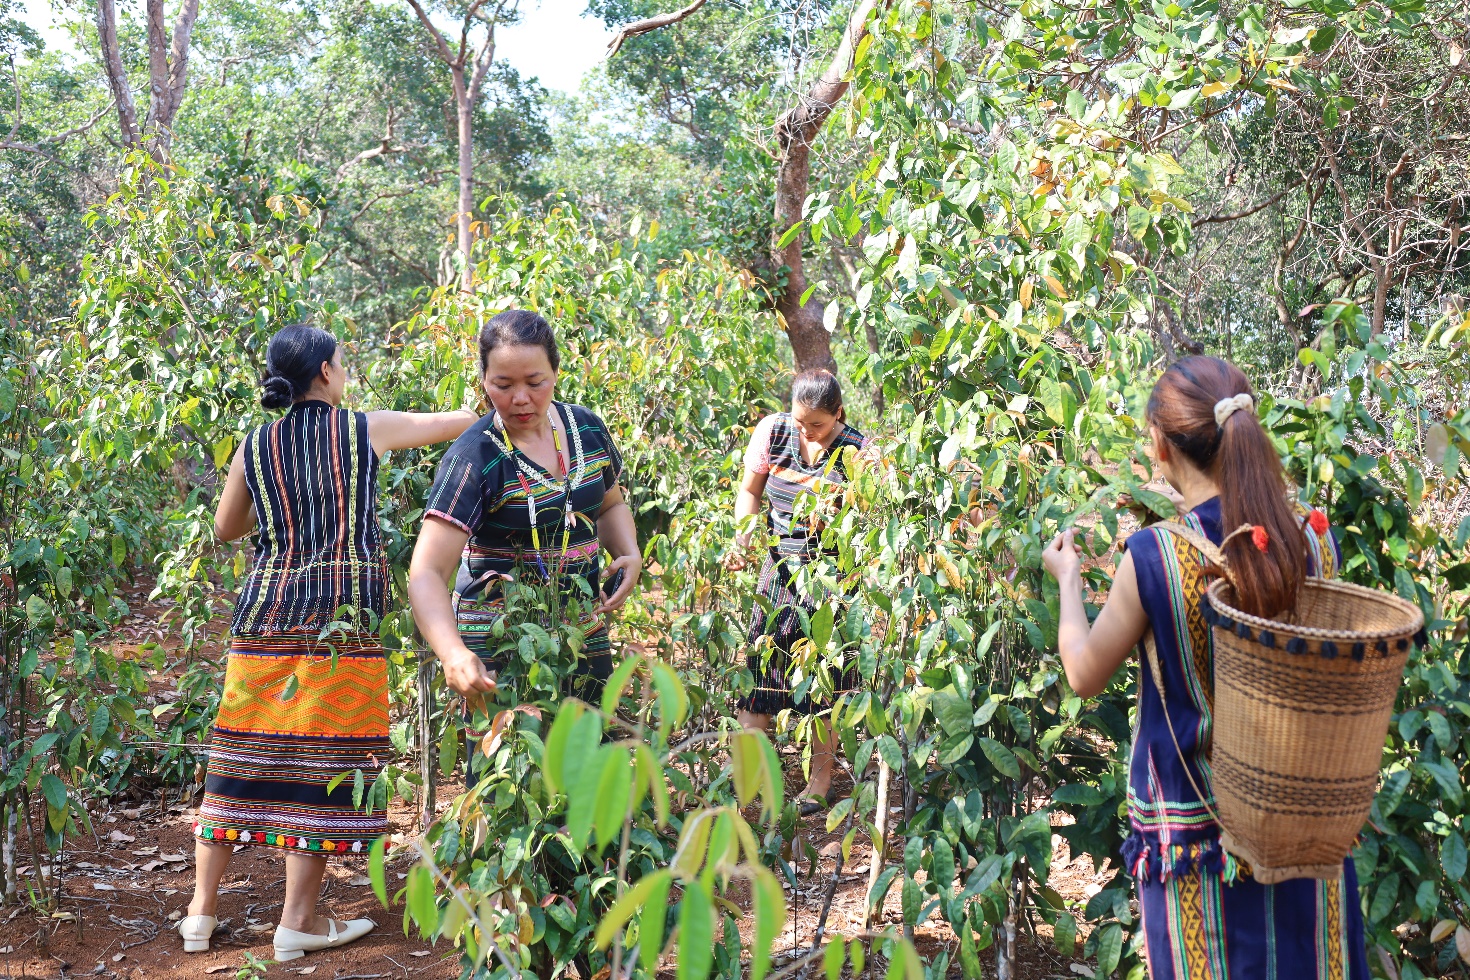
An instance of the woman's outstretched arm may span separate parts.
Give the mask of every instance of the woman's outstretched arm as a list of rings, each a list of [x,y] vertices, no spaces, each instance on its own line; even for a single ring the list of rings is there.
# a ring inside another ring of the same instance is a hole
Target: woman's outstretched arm
[[[1057,536],[1043,552],[1043,564],[1058,581],[1060,592],[1058,647],[1069,684],[1080,697],[1089,698],[1101,693],[1112,676],[1149,629],[1149,623],[1141,603],[1131,554],[1125,553],[1118,565],[1107,602],[1094,623],[1089,625],[1083,601],[1080,553],[1073,540],[1073,532],[1069,530]]]
[[[422,447],[455,439],[480,417],[473,409],[462,409],[453,412],[429,413],[378,411],[367,413],[369,439],[375,452],[379,455],[392,450]]]
[[[447,685],[459,694],[469,697],[495,691],[495,682],[477,655],[466,646],[460,636],[449,595],[452,583],[469,536],[465,531],[436,517],[430,517],[424,521],[411,561],[408,580],[408,592],[415,620],[420,631],[443,666]]]
[[[622,606],[641,575],[642,557],[637,540],[636,527],[631,509],[626,501],[621,486],[615,486],[605,493],[597,519],[598,540],[613,558],[605,573],[609,578],[620,570],[625,574],[617,590],[595,608],[594,613],[614,612]]]

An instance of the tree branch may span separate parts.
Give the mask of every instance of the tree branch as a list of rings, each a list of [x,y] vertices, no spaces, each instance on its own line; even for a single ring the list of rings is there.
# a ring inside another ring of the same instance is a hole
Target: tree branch
[[[688,6],[673,12],[658,15],[623,25],[608,46],[608,57],[610,58],[617,54],[623,44],[627,39],[651,32],[684,20],[699,10],[708,0],[694,0]]]
[[[1192,221],[1192,228],[1198,228],[1210,224],[1232,222],[1255,214],[1277,203],[1287,194],[1300,187],[1309,180],[1328,175],[1326,170],[1319,170],[1311,174],[1294,181],[1277,193],[1263,201],[1247,209],[1231,214],[1216,214]]]
[[[462,67],[463,61],[456,61],[448,46],[447,42],[441,32],[433,24],[418,0],[408,0],[425,29],[435,41],[440,56],[446,65],[453,67]]]

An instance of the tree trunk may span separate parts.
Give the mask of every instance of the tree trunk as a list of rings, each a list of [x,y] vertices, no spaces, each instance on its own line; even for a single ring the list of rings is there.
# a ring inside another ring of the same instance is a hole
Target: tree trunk
[[[470,290],[472,279],[472,245],[471,224],[474,205],[473,118],[474,107],[469,98],[465,83],[463,67],[451,67],[457,106],[457,133],[459,145],[458,168],[457,242],[463,265],[461,272],[461,289]]]
[[[128,146],[137,145],[140,135],[136,106],[121,59],[116,26],[116,16],[114,0],[98,0],[96,22],[104,69],[118,111],[121,141]]]
[[[165,28],[164,0],[148,0],[146,8],[146,31],[149,61],[149,108],[143,124],[139,124],[137,106],[123,66],[117,34],[114,0],[99,0],[96,17],[102,61],[109,86],[117,106],[122,143],[136,147],[147,134],[156,136],[151,151],[157,160],[166,160],[171,146],[173,121],[182,101],[187,82],[188,54],[192,30],[198,14],[199,0],[185,0],[179,10],[171,36]]]
[[[809,186],[811,145],[838,101],[844,96],[850,84],[846,79],[857,46],[868,31],[867,22],[877,0],[860,0],[851,16],[841,42],[828,67],[796,105],[776,120],[775,133],[780,153],[776,184],[773,236],[770,253],[773,266],[787,269],[787,282],[776,302],[776,309],[784,321],[798,371],[817,369],[836,370],[829,334],[824,324],[825,304],[812,300],[800,302],[808,286],[801,252],[806,236],[798,231],[784,246],[778,245],[782,237],[801,220]]]
[[[458,163],[457,246],[462,262],[460,281],[462,290],[470,291],[473,281],[471,225],[474,203],[473,113],[478,105],[484,79],[493,60],[495,48],[495,28],[502,13],[508,5],[514,10],[514,0],[501,0],[491,15],[481,22],[478,15],[486,0],[475,0],[465,14],[461,27],[457,53],[451,50],[445,37],[433,24],[419,0],[408,0],[424,28],[435,43],[435,52],[451,71],[457,114]],[[486,25],[486,35],[478,49],[471,54],[469,40],[471,28],[478,21]],[[467,65],[471,71],[467,82],[466,75]]]

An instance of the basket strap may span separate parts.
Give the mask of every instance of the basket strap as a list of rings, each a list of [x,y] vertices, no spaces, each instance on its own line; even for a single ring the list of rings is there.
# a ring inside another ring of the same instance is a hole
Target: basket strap
[[[1187,779],[1211,817],[1223,830],[1224,826],[1217,811],[1207,803],[1207,795],[1196,781],[1179,743],[1170,717],[1163,670],[1152,629],[1144,636],[1144,649],[1150,672],[1157,688],[1170,736]],[[1228,562],[1222,550],[1206,537],[1183,523],[1171,521],[1164,521],[1151,525],[1156,529],[1166,531],[1178,537],[1202,554],[1204,558],[1219,568],[1233,586],[1234,580]]]
[[[1173,521],[1161,521],[1150,526],[1155,529],[1166,531],[1179,537],[1202,554],[1209,562],[1218,567],[1232,585],[1236,585],[1233,573],[1223,550],[1202,534],[1182,523]],[[1239,533],[1249,529],[1250,525],[1244,525],[1234,533]]]
[[[1165,716],[1166,725],[1187,779],[1212,819],[1224,830],[1224,825],[1218,813],[1207,801],[1207,795],[1195,779],[1177,738],[1168,709],[1163,669],[1157,650],[1154,635],[1151,628],[1144,638],[1144,647],[1149,669],[1159,693],[1160,702]]]

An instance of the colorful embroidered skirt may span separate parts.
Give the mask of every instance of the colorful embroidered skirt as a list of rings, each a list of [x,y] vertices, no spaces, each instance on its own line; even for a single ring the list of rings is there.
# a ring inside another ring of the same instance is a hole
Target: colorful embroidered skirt
[[[1244,874],[1229,884],[1220,875],[1193,869],[1187,873],[1137,881],[1149,977],[1158,980],[1369,980],[1362,915],[1354,863],[1348,859],[1338,880],[1297,879],[1265,886]]]
[[[774,714],[789,708],[801,713],[812,713],[826,707],[809,697],[793,698],[790,677],[792,649],[803,634],[801,611],[810,615],[818,607],[814,600],[796,589],[794,577],[801,560],[799,556],[779,555],[772,551],[763,562],[756,593],[768,601],[771,608],[769,612],[758,602],[753,607],[747,633],[747,642],[753,649],[747,655],[747,666],[755,677],[755,686],[751,694],[737,701],[737,709],[763,715]],[[847,670],[836,679],[836,695],[855,688],[858,682],[855,670]],[[772,649],[768,660],[761,640],[770,637]]]
[[[386,811],[365,812],[352,801],[358,771],[365,795],[392,752],[388,734],[387,664],[376,636],[362,635],[347,641],[318,641],[314,632],[310,637],[284,634],[233,637],[218,717],[212,732],[204,799],[193,832],[202,840],[286,847],[325,854],[362,853],[387,829]],[[327,786],[345,773],[331,793]]]

